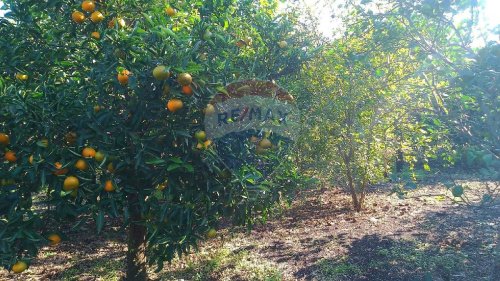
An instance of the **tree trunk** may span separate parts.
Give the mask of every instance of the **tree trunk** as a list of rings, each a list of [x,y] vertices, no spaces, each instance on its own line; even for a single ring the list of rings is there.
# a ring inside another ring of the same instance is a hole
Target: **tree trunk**
[[[355,208],[354,206],[355,211],[359,213],[360,212],[363,210],[363,205],[359,199],[356,203],[355,201]]]
[[[360,212],[362,209],[362,205],[359,199],[358,198],[357,194],[354,192],[352,192],[351,195],[353,200],[353,204],[355,212]]]
[[[127,246],[128,246],[126,258],[126,274],[125,281],[144,281],[148,280],[146,262],[146,227],[140,224],[141,216],[141,212],[137,195],[131,193],[128,197],[128,206],[130,214],[130,222],[128,229]]]
[[[362,200],[363,198],[358,197],[358,192],[357,194],[356,189],[353,177],[351,172],[350,163],[349,161],[345,161],[346,167],[347,167],[346,171],[346,175],[348,180],[348,187],[352,197],[354,210],[357,212],[361,212],[363,205]]]
[[[399,148],[397,152],[396,167],[396,171],[397,173],[401,173],[403,171],[404,163],[404,158],[403,151],[400,149]]]
[[[356,212],[360,212],[364,209],[364,205],[366,190],[366,186],[367,185],[363,184],[361,191],[358,197],[358,206],[356,206]]]

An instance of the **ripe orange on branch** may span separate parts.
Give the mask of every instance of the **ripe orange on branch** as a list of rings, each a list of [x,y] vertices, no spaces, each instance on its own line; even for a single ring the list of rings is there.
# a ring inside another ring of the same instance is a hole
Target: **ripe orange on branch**
[[[83,171],[88,169],[88,165],[86,161],[83,159],[79,159],[75,164],[75,168],[77,168],[79,170]]]
[[[192,90],[191,86],[187,85],[188,86],[182,86],[181,92],[184,94],[189,96],[193,94],[193,90]]]
[[[91,158],[95,157],[96,152],[94,148],[90,147],[85,147],[82,151],[82,156],[86,158]]]
[[[104,190],[107,192],[111,192],[115,190],[115,188],[112,181],[111,180],[107,180],[105,183]]]
[[[0,133],[0,144],[7,145],[11,144],[10,143],[10,139],[8,135],[4,133]]]
[[[181,100],[177,99],[174,98],[174,99],[169,100],[167,104],[167,109],[171,112],[175,112],[183,108],[183,102]]]
[[[82,12],[78,11],[74,11],[72,14],[72,17],[73,21],[79,24],[83,23],[85,20],[85,16]]]
[[[79,186],[79,181],[77,177],[73,176],[68,176],[64,181],[63,186],[63,190],[66,191],[74,190],[78,188]]]
[[[127,85],[129,80],[129,76],[131,73],[127,70],[122,70],[119,74],[118,72],[117,78],[120,84],[123,85]]]
[[[81,5],[82,9],[83,10],[87,12],[94,12],[95,8],[95,4],[94,1],[92,1],[86,0],[88,1],[83,1]]]
[[[91,14],[90,18],[93,23],[97,23],[101,22],[104,18],[104,16],[101,12],[97,11],[95,11]]]
[[[9,162],[12,163],[17,161],[17,157],[15,152],[13,151],[7,151],[6,153],[5,151],[4,159]]]
[[[99,37],[101,37],[99,32],[95,31],[91,33],[91,37],[97,40],[101,38]]]

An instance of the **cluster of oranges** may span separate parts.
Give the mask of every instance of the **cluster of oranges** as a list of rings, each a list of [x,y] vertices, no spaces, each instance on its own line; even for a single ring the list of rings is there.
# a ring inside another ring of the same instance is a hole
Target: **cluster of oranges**
[[[100,11],[96,10],[96,3],[91,0],[86,0],[82,2],[81,7],[83,11],[74,11],[72,14],[72,18],[75,23],[80,24],[84,22],[86,18],[85,12],[90,14],[89,19],[96,24],[101,22],[104,20],[104,16]],[[187,96],[193,95],[192,76],[188,73],[180,73],[177,77],[177,81],[181,87],[181,93]],[[160,81],[170,78],[171,73],[167,67],[163,65],[157,65],[152,72],[154,78]],[[166,109],[171,112],[174,113],[180,110],[185,106],[182,100],[178,98],[171,98],[166,105]],[[117,75],[117,79],[120,85],[125,86],[129,84],[129,78],[132,74],[128,69],[120,69]],[[126,26],[125,21],[121,18],[114,18],[108,22],[108,28],[111,28],[115,26],[122,27]],[[177,12],[174,7],[170,7],[165,8],[165,13],[171,17],[175,16]],[[95,39],[100,39],[100,32],[95,31],[90,35]],[[210,144],[205,142],[202,142],[205,148]],[[94,110],[97,112],[100,110]]]
[[[87,159],[93,159],[99,164],[103,162],[106,156],[103,152],[97,151],[91,147],[86,147],[82,150],[81,154],[83,158],[77,160],[74,166],[77,170],[84,171],[88,169]],[[80,184],[79,179],[75,176],[67,176],[63,183],[63,191],[72,191],[72,195],[76,196],[76,194]],[[111,192],[115,190],[115,186],[112,180],[107,180],[104,185],[104,191]],[[114,168],[112,162],[110,162],[107,167],[107,171],[110,173],[114,173]],[[66,174],[67,170],[63,173]]]
[[[86,19],[86,12],[88,17],[92,23],[97,24],[102,22],[105,18],[103,13],[96,9],[96,3],[91,0],[86,0],[81,3],[81,7],[82,11],[74,11],[71,16],[73,21],[78,24],[84,23]],[[121,18],[113,18],[108,23],[108,28],[112,28],[117,25],[122,28],[126,26],[125,20]],[[91,37],[98,40],[102,37],[98,31],[94,31],[91,33]]]
[[[193,93],[192,85],[193,81],[192,76],[188,73],[180,73],[177,77],[177,81],[181,87],[181,93],[187,96],[191,96]],[[167,67],[163,65],[159,65],[154,68],[152,73],[154,78],[161,81],[168,79],[171,75]],[[195,133],[195,137],[198,141],[196,148],[201,149],[206,148],[211,145],[211,141],[206,139],[206,133],[203,131],[199,131]],[[171,98],[167,103],[166,107],[168,111],[174,113],[182,109],[184,105],[181,99],[175,98]],[[207,108],[211,113],[215,112],[214,106],[209,104],[205,110],[205,113],[207,113]]]
[[[84,171],[88,169],[87,159],[94,159],[99,164],[103,162],[106,156],[103,152],[97,151],[91,147],[86,147],[81,151],[82,158],[77,160],[74,165],[75,168],[80,171]],[[63,191],[73,191],[75,196],[79,186],[79,179],[75,176],[67,176],[63,183]],[[53,166],[54,168],[52,172],[55,175],[60,176],[65,175],[69,172],[68,165],[64,165],[57,161]],[[14,163],[18,160],[16,154],[13,150],[7,150],[3,156],[4,160],[10,163]],[[0,133],[0,145],[7,147],[10,143],[10,137],[5,133]],[[112,181],[108,179],[104,186],[104,190],[108,192],[114,191],[115,187]],[[112,162],[110,162],[107,167],[108,173],[113,173],[115,170]],[[48,139],[42,139],[39,143],[45,147],[48,147]],[[28,159],[29,164],[33,164],[35,159],[32,154]],[[73,132],[66,135],[66,139],[75,137]]]
[[[106,158],[105,154],[90,147],[84,147],[81,152],[82,157],[75,162],[74,167],[77,170],[83,171],[87,170],[89,166],[87,161],[90,159],[94,159],[98,163],[102,163]],[[71,196],[76,196],[80,185],[78,177],[71,175],[65,177],[63,184],[63,190],[68,192],[71,191]],[[65,176],[70,170],[68,165],[64,165],[57,161],[53,166],[54,167],[53,174],[59,176]],[[27,262],[23,260],[18,260],[11,268],[14,273],[20,273],[26,270],[29,266]],[[61,235],[53,233],[47,236],[50,246],[58,245],[62,240]],[[8,147],[12,141],[7,133],[0,132],[0,147]],[[17,158],[15,152],[11,150],[7,150],[4,154],[5,161],[12,163],[16,162]],[[116,188],[115,183],[110,179],[104,181],[103,190],[107,192],[113,192]],[[72,142],[76,137],[75,133],[71,132],[65,135],[68,142]],[[47,139],[43,139],[36,144],[46,147],[50,146]],[[107,167],[107,171],[112,174],[115,170],[111,161]],[[34,164],[34,158],[32,154],[28,159],[29,164]],[[9,184],[14,182],[3,180],[2,185],[9,183]]]
[[[72,19],[75,23],[80,24],[84,22],[86,18],[84,12],[88,13],[91,15],[89,17],[92,22],[97,24],[98,23],[102,22],[104,20],[104,16],[100,11],[96,10],[96,5],[94,1],[88,0],[86,0],[82,2],[81,7],[83,11],[74,11],[72,14]],[[91,33],[91,37],[95,39],[100,39],[100,33],[97,31],[95,31]]]
[[[188,73],[180,73],[177,77],[177,82],[180,84],[182,93],[187,96],[191,96],[193,94],[193,90],[191,85],[193,80],[191,75]],[[171,112],[176,112],[183,108],[183,104],[182,100],[175,98],[171,98],[167,103],[166,108]],[[153,76],[158,80],[164,80],[168,78],[168,77],[158,75],[162,69],[165,69],[165,66],[157,66],[153,71]]]
[[[180,84],[182,93],[187,96],[191,96],[193,93],[193,89],[191,85],[193,80],[192,81],[192,76],[188,73],[180,73],[177,77],[177,82]],[[154,68],[152,72],[153,77],[158,80],[162,81],[170,78],[171,74],[168,68],[163,65],[159,65]],[[166,109],[171,112],[174,113],[180,110],[184,107],[183,100],[176,98],[172,98],[167,102]],[[128,84],[129,78],[132,74],[129,70],[123,69],[118,72],[117,79],[120,84],[124,86]],[[168,86],[166,86],[166,90],[168,93]]]
[[[193,81],[192,76],[188,73],[180,73],[177,77],[177,81],[181,87],[181,93],[187,96],[191,96],[193,93],[192,83]],[[153,69],[152,74],[155,79],[162,81],[170,78],[171,74],[169,70],[166,66],[162,65],[158,65]],[[182,109],[184,105],[181,99],[176,98],[172,98],[167,102],[166,109],[173,113],[178,111]],[[117,74],[117,79],[120,84],[124,86],[128,84],[129,78],[132,74],[129,70],[123,69]],[[168,92],[168,86],[165,85],[164,92]]]
[[[181,73],[177,75],[177,81],[181,87],[181,93],[187,96],[191,96],[193,94],[193,90],[192,86],[193,80],[192,76],[188,73]],[[171,74],[168,68],[164,65],[158,65],[153,69],[152,74],[155,79],[161,81],[165,80],[170,78]],[[172,98],[167,102],[166,109],[171,112],[174,113],[182,109],[184,105],[182,100],[177,98]],[[164,88],[164,93],[168,93],[169,88],[166,85]]]
[[[24,261],[21,260],[16,262],[12,267],[13,273],[20,273],[24,271],[28,268],[28,264]],[[13,150],[7,150],[3,155],[4,160],[10,163],[14,163],[18,160],[16,154]],[[0,132],[0,146],[6,147],[10,145],[10,138],[8,134]],[[58,245],[61,241],[61,237],[57,234],[51,234],[46,238],[50,241],[50,245]],[[56,163],[55,166],[59,171],[63,171],[61,163]],[[31,163],[33,163],[33,156],[30,156],[29,161]],[[13,181],[5,181],[5,183],[13,183]],[[2,179],[2,186],[4,182]],[[42,144],[44,143],[46,142],[42,142]]]
[[[13,163],[17,161],[17,157],[15,151],[11,150],[7,150],[4,154],[3,158],[6,161]],[[0,145],[3,146],[7,147],[10,143],[10,136],[5,133],[0,133]]]

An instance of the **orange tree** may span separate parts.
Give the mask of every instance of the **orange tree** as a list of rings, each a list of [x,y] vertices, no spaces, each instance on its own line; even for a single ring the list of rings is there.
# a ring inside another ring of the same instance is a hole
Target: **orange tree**
[[[27,268],[41,245],[59,243],[66,227],[77,229],[92,218],[99,234],[110,217],[119,217],[127,231],[126,279],[131,280],[147,279],[146,264],[162,267],[164,261],[187,252],[203,237],[214,236],[217,223],[223,216],[242,224],[252,224],[255,218],[265,217],[270,206],[295,187],[298,179],[294,169],[280,169],[279,175],[264,182],[273,189],[248,186],[244,172],[229,174],[217,156],[217,148],[209,143],[198,148],[195,133],[203,129],[203,111],[212,96],[224,90],[224,85],[236,79],[250,78],[273,79],[292,75],[309,56],[307,37],[294,27],[297,17],[292,13],[277,15],[277,1],[177,1],[173,2],[120,0],[98,1],[4,1],[4,9],[9,11],[0,21],[0,262],[5,268],[20,272]]]

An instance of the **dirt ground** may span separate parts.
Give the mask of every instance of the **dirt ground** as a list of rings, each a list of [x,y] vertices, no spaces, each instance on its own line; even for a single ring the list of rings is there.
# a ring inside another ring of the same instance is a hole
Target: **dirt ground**
[[[382,280],[461,280],[465,281],[476,280],[495,281],[500,280],[500,250],[499,239],[500,201],[486,207],[469,206],[453,201],[451,194],[440,182],[440,178],[436,177],[420,184],[403,199],[389,192],[395,186],[390,184],[373,187],[369,191],[366,210],[360,213],[352,212],[348,195],[336,188],[323,188],[304,192],[301,197],[280,215],[264,224],[255,226],[251,232],[221,230],[218,238],[203,244],[198,252],[174,261],[158,274],[151,271],[151,277],[156,280]],[[122,275],[125,248],[123,233],[119,228],[109,228],[97,239],[93,229],[66,234],[68,239],[56,247],[44,248],[25,273],[18,275],[9,274],[6,270],[0,271],[0,280],[119,280]],[[485,190],[485,181],[456,174],[457,183],[467,184],[466,193],[471,201],[478,203]]]

